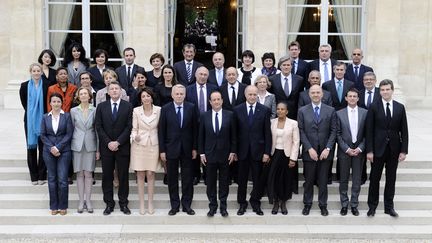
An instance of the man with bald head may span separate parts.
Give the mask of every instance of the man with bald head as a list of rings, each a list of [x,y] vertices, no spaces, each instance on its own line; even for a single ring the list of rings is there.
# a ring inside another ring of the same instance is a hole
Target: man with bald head
[[[237,201],[240,206],[237,215],[243,215],[246,211],[248,204],[246,200],[248,175],[251,169],[252,174],[253,186],[249,202],[254,212],[258,215],[262,216],[261,204],[260,199],[261,199],[264,186],[260,182],[260,178],[262,173],[263,165],[270,161],[270,157],[272,141],[270,125],[270,116],[271,112],[269,108],[257,102],[258,94],[258,88],[253,85],[249,85],[245,91],[246,102],[234,107],[235,121],[237,129],[238,153],[238,184]]]
[[[210,70],[209,73],[208,83],[211,83],[218,86],[219,87],[228,81],[224,78],[224,65],[225,59],[224,55],[220,52],[216,52],[213,56],[212,61],[215,68]]]
[[[366,72],[373,72],[373,69],[370,67],[362,64],[361,62],[363,58],[363,51],[359,48],[355,48],[352,52],[352,64],[347,65],[347,69],[345,75],[345,79],[353,81],[355,84],[355,88],[359,90],[364,90],[365,88],[363,84],[363,77]]]
[[[320,85],[321,83],[321,77],[319,71],[315,70],[314,70],[309,73],[308,77],[309,87],[315,85]],[[303,106],[311,103],[311,100],[309,94],[309,89],[306,89],[300,93],[299,98],[298,106],[299,108]],[[331,93],[327,90],[323,90],[323,95],[322,102],[327,105],[332,106],[333,102],[332,101]]]
[[[245,89],[248,86],[238,81],[238,72],[236,68],[234,67],[228,67],[225,72],[225,79],[228,81],[220,87],[220,91],[222,95],[223,101],[224,99],[223,105],[223,109],[232,110],[234,109],[234,107],[246,101],[244,93]]]
[[[207,82],[209,76],[209,72],[207,68],[203,66],[196,69],[195,76],[196,83],[189,85],[186,89],[186,101],[195,104],[195,105],[199,112],[200,115],[211,109],[210,103],[209,102],[210,94],[218,89],[216,85],[211,84]],[[201,163],[198,157],[193,164],[193,176],[194,174],[193,184],[197,185],[201,179],[201,174],[200,167]],[[203,170],[203,178],[205,182],[205,170]],[[197,118],[199,120],[199,114]]]
[[[327,204],[328,194],[327,188],[328,172],[330,166],[336,138],[337,127],[336,126],[336,114],[334,108],[322,103],[323,93],[322,88],[318,85],[313,85],[309,90],[309,95],[312,103],[304,106],[299,109],[298,116],[298,125],[300,132],[300,137],[302,145],[302,158],[304,166],[305,175],[304,192],[303,198],[304,208],[302,212],[303,215],[308,215],[312,206],[314,181],[317,179],[319,188],[318,201],[322,216],[328,216]]]

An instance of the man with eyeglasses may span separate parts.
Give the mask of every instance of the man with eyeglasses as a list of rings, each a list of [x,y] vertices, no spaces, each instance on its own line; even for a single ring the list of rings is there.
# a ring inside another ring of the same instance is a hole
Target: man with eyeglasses
[[[355,84],[355,88],[359,90],[363,90],[366,88],[363,84],[363,77],[366,72],[373,72],[372,68],[361,63],[361,62],[363,58],[363,53],[361,49],[359,48],[355,48],[352,53],[352,64],[349,64],[346,71],[345,75],[345,79],[353,81]]]

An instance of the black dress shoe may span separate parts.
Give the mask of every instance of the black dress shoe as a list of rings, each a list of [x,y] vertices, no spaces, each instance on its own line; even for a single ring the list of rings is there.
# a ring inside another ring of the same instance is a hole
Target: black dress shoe
[[[393,217],[398,217],[399,216],[397,212],[393,209],[387,209],[383,212],[386,214],[388,214]]]
[[[122,206],[121,208],[120,206],[120,211],[122,212],[126,215],[130,215],[131,213],[130,209],[126,206]]]
[[[195,215],[195,211],[192,209],[191,208],[187,209],[183,208],[183,210],[182,211],[189,215]]]
[[[302,214],[306,216],[307,215],[309,215],[311,207],[312,206],[306,205],[305,205],[302,211]]]
[[[211,209],[210,209],[207,214],[208,217],[213,217],[215,215],[216,211],[217,210]]]
[[[271,212],[274,216],[275,215],[278,213],[279,207],[279,202],[275,200],[273,203],[273,208]]]
[[[340,214],[343,216],[346,216],[347,214],[347,207],[342,207],[341,212],[340,210]]]
[[[112,214],[110,213],[114,211],[114,207],[107,206],[103,212],[103,215],[109,215]]]
[[[228,217],[228,213],[226,209],[221,209],[220,212],[222,217]]]
[[[359,212],[357,208],[355,207],[353,207],[352,206],[351,211],[354,216],[359,216]]]
[[[241,216],[242,214],[243,216],[246,211],[246,208],[248,207],[244,206],[240,206],[239,210],[237,211],[237,215]]]
[[[374,217],[375,215],[375,209],[372,209],[370,208],[367,213],[367,216],[370,217]]]
[[[195,177],[193,181],[193,185],[197,185],[200,181],[199,178]]]
[[[262,216],[264,215],[263,211],[259,208],[255,208],[257,209],[253,209],[253,213],[254,211],[257,215]]]
[[[177,212],[179,212],[179,209],[171,209],[168,213],[168,215],[172,216],[176,215]]]
[[[322,217],[323,216],[328,216],[329,213],[326,207],[322,206],[323,207],[320,207]]]

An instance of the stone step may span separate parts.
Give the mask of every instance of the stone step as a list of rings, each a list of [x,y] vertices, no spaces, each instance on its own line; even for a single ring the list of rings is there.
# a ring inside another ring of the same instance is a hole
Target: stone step
[[[406,224],[427,225],[432,224],[432,212],[419,210],[398,210],[400,217],[396,220],[385,214],[381,211],[377,211],[376,216],[372,219],[366,216],[367,210],[360,210],[360,216],[353,216],[350,212],[345,216],[341,216],[338,210],[329,210],[329,216],[325,217],[321,216],[319,210],[312,209],[309,216],[303,216],[299,210],[291,210],[288,215],[277,214],[272,216],[270,209],[264,209],[264,216],[258,216],[250,210],[246,212],[244,216],[236,216],[236,210],[229,210],[229,218],[224,218],[218,213],[212,218],[207,217],[208,209],[195,209],[196,215],[190,216],[180,211],[176,216],[168,216],[166,210],[156,210],[153,215],[146,214],[141,216],[137,210],[133,209],[131,215],[125,215],[117,209],[109,216],[103,216],[103,209],[95,209],[93,214],[84,213],[80,214],[73,209],[69,209],[67,216],[51,216],[49,210],[45,209],[0,209],[0,225],[6,225],[12,223],[22,225],[42,225],[46,224],[59,225],[66,225],[93,224],[101,224],[110,225],[114,224],[133,225],[152,225],[156,224],[177,225],[181,224],[186,225],[203,225],[207,224],[218,225],[228,224],[237,225],[294,225],[298,224],[311,225],[329,224],[358,225],[376,224],[389,225],[395,222],[399,224]]]
[[[39,193],[47,193],[48,189],[47,184],[34,186],[30,182],[29,180],[0,180],[0,194]],[[432,195],[432,182],[412,181],[396,181],[396,195]],[[160,179],[155,182],[155,193],[168,193],[168,189],[167,185],[164,185]],[[195,186],[194,187],[194,194],[206,194],[206,185],[202,182]],[[339,183],[335,182],[328,186],[328,194],[339,194]],[[130,194],[137,194],[137,185],[135,180],[129,180],[129,188]],[[93,187],[93,194],[102,193],[101,182],[99,179]],[[77,193],[76,180],[73,184],[69,186],[69,193]],[[366,182],[361,188],[362,192],[367,192],[369,187],[369,182]],[[299,184],[299,194],[303,193],[302,180]],[[237,188],[236,184],[233,184],[230,189],[232,192],[236,192]],[[386,184],[380,182],[381,190],[383,190],[385,185]],[[251,192],[251,187],[248,187],[248,192]],[[349,182],[349,188],[351,188],[351,182]]]
[[[432,181],[432,168],[427,169],[423,168],[416,169],[410,168],[399,168],[397,174],[397,181]],[[29,173],[27,167],[2,167],[0,170],[0,180],[25,180],[25,179],[29,180]],[[102,172],[101,168],[96,168],[95,171],[96,175],[96,179],[101,179],[101,172]],[[302,181],[303,177],[303,169],[299,167],[299,177]],[[134,179],[136,174],[132,171],[130,171],[129,176],[130,179]],[[162,179],[163,175],[162,173],[157,173],[156,178],[158,179]],[[335,177],[336,170],[337,169],[333,168],[333,177]],[[381,179],[381,180],[385,180],[385,171]],[[370,172],[370,168],[367,171],[368,175]]]
[[[312,242],[311,239],[318,239],[314,242],[320,242],[320,239],[327,239],[326,242],[331,242],[331,239],[338,239],[344,241],[348,238],[357,241],[354,239],[385,240],[393,240],[400,242],[419,240],[418,242],[428,242],[432,237],[432,224],[428,225],[404,225],[397,222],[389,225],[366,224],[364,225],[348,225],[340,224],[329,225],[325,224],[321,225],[308,225],[304,224],[286,225],[261,225],[254,227],[250,225],[233,225],[229,224],[219,225],[210,224],[200,225],[189,225],[185,228],[183,224],[174,225],[158,224],[150,225],[142,224],[132,225],[114,224],[110,225],[102,224],[82,224],[72,227],[68,224],[64,225],[53,225],[49,224],[41,225],[6,225],[0,226],[0,234],[4,239],[11,238],[30,237],[34,239],[52,240],[64,241],[68,239],[73,240],[80,238],[87,238],[91,241],[97,239],[106,241],[111,240],[134,242],[142,241],[144,236],[149,241],[178,242],[188,241],[195,242],[204,242],[208,241],[215,242],[228,242],[234,239],[239,242],[255,242],[259,241],[288,242],[289,240],[298,238],[301,242]]]
[[[0,209],[41,209],[48,208],[49,202],[49,198],[48,193],[29,193],[25,194],[0,194]],[[428,195],[398,195],[394,197],[395,208],[399,210],[431,210],[432,196]],[[170,207],[168,194],[154,194],[154,206],[158,209],[166,209],[166,213]],[[206,194],[195,194],[192,203],[192,208],[197,209],[208,209],[208,200]],[[303,195],[293,195],[293,198],[287,202],[287,208],[300,211],[303,207]],[[340,197],[336,194],[328,195],[328,209],[340,209]],[[104,195],[100,194],[91,195],[94,209],[100,209],[105,208],[105,204],[102,199]],[[229,193],[227,201],[227,205],[229,209],[238,209],[238,204],[236,200],[236,193]],[[138,194],[130,194],[128,198],[130,208],[135,209],[139,208]],[[367,192],[363,192],[359,197],[359,209],[367,210]],[[69,193],[69,208],[75,208],[78,204],[78,195],[76,194]],[[262,200],[262,208],[267,209],[272,208],[265,196]],[[382,208],[383,197],[381,194],[379,208]],[[314,204],[317,204],[317,194],[314,197]],[[115,197],[116,202],[118,201],[116,195]]]

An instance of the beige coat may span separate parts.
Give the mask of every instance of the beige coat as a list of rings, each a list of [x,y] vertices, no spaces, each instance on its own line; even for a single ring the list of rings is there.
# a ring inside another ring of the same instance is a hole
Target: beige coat
[[[290,158],[290,160],[296,161],[298,158],[300,139],[298,126],[297,121],[287,118],[285,122],[284,131],[284,149],[283,149],[286,156]],[[273,156],[275,149],[276,137],[276,133],[278,121],[278,118],[276,118],[271,120],[272,143],[272,148],[271,153]]]

